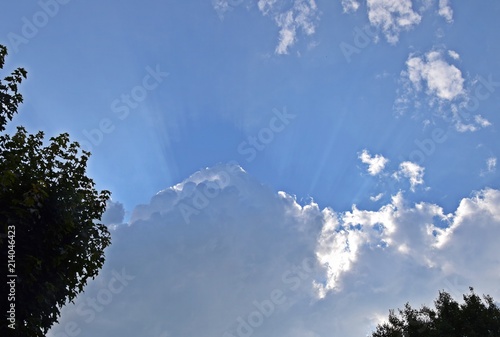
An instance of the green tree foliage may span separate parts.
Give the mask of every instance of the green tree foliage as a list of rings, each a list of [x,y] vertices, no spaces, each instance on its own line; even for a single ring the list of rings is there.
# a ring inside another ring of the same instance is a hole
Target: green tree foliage
[[[110,235],[105,225],[99,223],[109,197],[109,191],[97,192],[93,180],[86,176],[86,167],[90,152],[81,151],[78,143],[70,142],[68,134],[62,134],[44,142],[44,132],[31,135],[21,126],[14,135],[0,134],[0,218],[1,230],[0,243],[2,275],[17,274],[15,286],[15,300],[7,304],[15,303],[15,331],[6,316],[7,309],[2,308],[1,336],[15,335],[20,336],[43,336],[58,319],[61,307],[76,297],[84,288],[89,278],[94,278],[104,263],[104,250],[110,243]],[[18,85],[26,75],[26,71],[20,67],[0,83],[0,131],[4,131],[6,123],[12,119],[23,99],[18,90]],[[14,272],[8,265],[8,246],[14,243],[15,259]],[[4,302],[11,289],[3,276],[0,287]],[[0,46],[0,69],[2,69],[7,51],[5,47]]]
[[[27,73],[25,69],[19,68],[14,70],[10,76],[5,77],[5,85],[0,79],[0,132],[5,130],[5,124],[12,119],[17,110],[19,104],[23,102],[23,97],[18,91],[18,84],[20,84],[23,78],[26,78]],[[0,45],[0,69],[3,69],[7,53],[6,46]]]
[[[435,302],[435,310],[424,306],[417,310],[413,308],[407,303],[403,309],[398,309],[398,315],[391,309],[388,318],[388,322],[378,325],[376,330],[371,337],[500,337],[500,309],[489,295],[484,296],[484,302],[479,296],[475,294],[473,288],[470,288],[470,293],[463,296],[464,303],[460,304],[451,298],[450,294],[444,291],[440,292],[438,298]]]

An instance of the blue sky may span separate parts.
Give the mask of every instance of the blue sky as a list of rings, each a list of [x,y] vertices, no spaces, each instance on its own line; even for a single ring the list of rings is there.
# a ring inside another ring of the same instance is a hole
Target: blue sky
[[[116,2],[45,0],[4,4],[0,17],[0,43],[8,46],[7,70],[20,66],[27,68],[29,77],[21,86],[25,101],[12,125],[23,124],[32,132],[43,129],[49,137],[65,131],[92,153],[88,171],[101,189],[111,190],[113,200],[107,215],[115,239],[99,281],[90,284],[80,303],[117,271],[127,267],[148,284],[151,294],[174,294],[168,306],[137,299],[138,282],[132,283],[96,317],[93,325],[80,324],[80,336],[118,333],[132,336],[123,307],[167,314],[210,302],[216,311],[196,311],[196,319],[183,315],[164,327],[148,313],[145,328],[151,336],[207,334],[222,336],[254,300],[284,285],[278,278],[307,257],[314,266],[286,304],[251,333],[255,336],[277,333],[293,336],[353,336],[367,333],[392,309],[413,298],[417,304],[430,302],[441,288],[459,293],[474,285],[498,298],[498,252],[494,249],[500,223],[499,135],[500,115],[499,3],[495,1],[396,0],[233,0]],[[172,289],[183,283],[195,291],[189,299]],[[226,295],[220,295],[216,280],[229,275]],[[171,266],[151,277],[151,272],[163,258]],[[79,316],[67,308],[61,321],[73,322]],[[212,262],[226,267],[215,276],[209,273]],[[250,269],[241,267],[251,256],[259,256]],[[178,262],[168,260],[173,250],[181,256]],[[155,255],[159,261],[145,263],[141,258]],[[52,330],[55,337],[63,329],[64,323]],[[208,275],[205,284],[192,275]],[[239,272],[256,281],[246,284]],[[462,244],[472,256],[463,256]],[[239,293],[241,286],[249,291],[244,296]],[[213,321],[208,329],[201,321]]]

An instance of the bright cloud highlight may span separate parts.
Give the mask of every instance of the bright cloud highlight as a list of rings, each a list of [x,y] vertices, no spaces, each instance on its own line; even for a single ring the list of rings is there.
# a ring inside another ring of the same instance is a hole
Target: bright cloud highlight
[[[393,174],[396,179],[400,179],[402,177],[408,178],[409,182],[410,182],[411,190],[414,191],[417,185],[421,185],[424,183],[423,178],[425,169],[417,164],[409,161],[404,161],[399,166],[399,170]]]
[[[380,174],[384,169],[389,160],[378,154],[372,157],[366,149],[361,152],[358,157],[363,163],[368,164],[368,173],[373,176]]]
[[[407,61],[407,70],[409,79],[418,92],[422,87],[426,88],[428,94],[440,99],[451,101],[464,94],[464,80],[462,76],[462,72],[455,66],[446,62],[443,57],[441,52],[437,51],[430,51],[423,57],[410,57]],[[455,53],[454,55],[459,55]]]

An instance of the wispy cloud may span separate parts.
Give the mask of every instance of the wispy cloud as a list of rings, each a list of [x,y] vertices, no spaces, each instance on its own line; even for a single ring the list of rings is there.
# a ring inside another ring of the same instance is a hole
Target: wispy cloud
[[[408,30],[420,23],[421,19],[420,15],[412,9],[412,4],[411,0],[367,0],[368,11],[368,15],[370,23],[380,29],[384,33],[386,38],[389,43],[394,44],[398,42],[400,32],[404,30]]]
[[[275,54],[288,54],[290,49],[298,40],[298,35],[301,33],[309,36],[314,34],[319,20],[319,11],[317,6],[315,0],[258,0],[257,7],[262,15],[270,17],[279,28],[279,39],[278,44],[275,49]],[[247,2],[243,0],[230,1],[232,0],[212,0],[212,5],[220,18],[223,19],[224,15],[235,7]],[[246,6],[249,8],[252,6]]]
[[[487,171],[490,172],[494,172],[496,169],[497,162],[497,158],[496,157],[492,157],[487,159]]]
[[[275,0],[259,0],[258,7],[262,14],[267,16],[268,15],[272,17],[280,29],[279,34],[279,42],[275,50],[276,54],[288,54],[289,48],[296,43],[299,30],[306,35],[310,35],[314,34],[319,15],[317,6],[314,0],[295,0],[289,10],[281,10],[286,4]]]
[[[417,164],[409,161],[404,161],[399,166],[399,170],[392,175],[398,180],[402,177],[408,178],[412,191],[415,191],[415,187],[418,185],[422,185],[424,182],[423,178],[425,169]]]
[[[360,5],[359,1],[355,0],[342,0],[343,11],[346,13],[353,12],[357,11],[360,6]]]
[[[474,115],[474,119],[477,124],[478,125],[484,128],[484,127],[488,127],[492,125],[492,123],[480,115],[476,115],[475,117]]]
[[[487,175],[488,174],[496,172],[497,162],[497,158],[495,157],[491,157],[486,160],[486,169],[482,171],[480,175],[483,176]]]
[[[460,56],[456,51],[450,50],[449,49],[448,54],[449,56],[455,60],[459,60],[460,58]]]
[[[229,1],[230,0],[212,0],[212,5],[213,7],[217,13],[220,19],[223,19],[226,12],[228,12],[231,8]]]
[[[296,34],[297,26],[295,22],[294,15],[292,10],[283,13],[279,14],[275,19],[277,24],[281,29],[279,33],[280,37],[279,38],[279,43],[275,51],[278,54],[288,54],[288,48],[294,44],[296,40]]]
[[[372,157],[366,149],[360,153],[358,157],[364,164],[368,164],[368,173],[373,176],[380,174],[384,169],[389,160],[384,157],[383,156],[378,154]]]
[[[259,0],[257,5],[258,5],[259,10],[264,14],[262,15],[266,15],[272,11],[274,7],[278,2],[278,0]]]
[[[492,125],[492,123],[480,115],[475,115],[471,122],[464,122],[458,118],[455,122],[455,129],[459,132],[474,132],[486,127],[488,127]]]
[[[438,11],[439,15],[443,17],[448,23],[452,23],[453,21],[453,11],[450,5],[450,1],[448,0],[439,0],[439,9]]]
[[[375,196],[370,196],[370,200],[374,202],[379,201],[384,195],[384,193],[380,193]]]

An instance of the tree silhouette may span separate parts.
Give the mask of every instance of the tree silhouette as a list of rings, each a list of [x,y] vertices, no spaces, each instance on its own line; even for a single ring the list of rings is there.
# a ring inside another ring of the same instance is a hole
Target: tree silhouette
[[[489,295],[484,296],[484,301],[476,294],[471,286],[470,293],[463,296],[464,303],[460,304],[455,301],[447,292],[441,291],[435,303],[435,310],[424,306],[418,310],[413,308],[407,303],[403,309],[398,309],[398,315],[391,309],[389,313],[388,322],[378,325],[371,337],[485,337],[496,337],[500,336],[500,309]]]
[[[110,243],[110,235],[106,226],[98,222],[104,212],[109,191],[98,192],[92,179],[86,176],[86,167],[90,152],[81,151],[78,143],[70,141],[67,133],[50,138],[49,142],[44,141],[44,133],[28,134],[25,128],[19,126],[13,135],[0,134],[0,217],[1,231],[0,242],[2,277],[0,289],[7,306],[2,309],[1,336],[13,335],[22,336],[43,336],[58,319],[61,307],[76,297],[84,288],[89,278],[94,278],[104,263],[104,250]],[[24,97],[18,92],[18,85],[26,76],[26,70],[19,68],[0,82],[0,131],[4,132],[6,123],[12,119]],[[7,49],[0,45],[0,69],[3,69]]]

